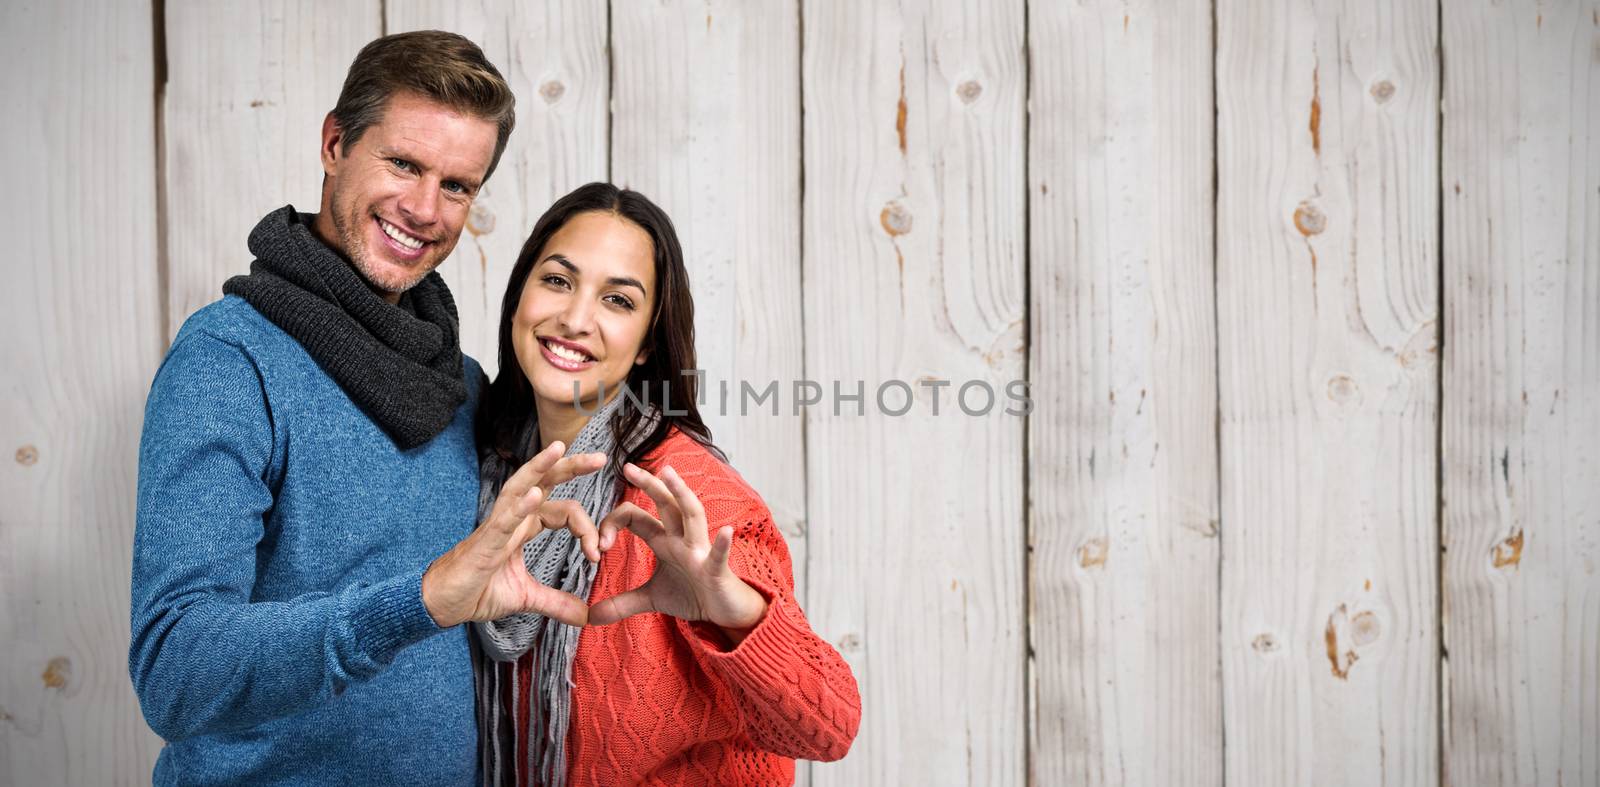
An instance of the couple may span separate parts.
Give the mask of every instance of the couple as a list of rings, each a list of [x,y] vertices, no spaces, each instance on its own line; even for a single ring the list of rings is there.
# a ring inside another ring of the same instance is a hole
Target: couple
[[[147,722],[167,741],[153,774],[156,784],[790,784],[796,758],[836,760],[848,750],[860,720],[859,693],[848,666],[811,628],[795,600],[789,553],[762,500],[722,459],[695,407],[693,307],[680,246],[668,217],[639,193],[591,183],[561,198],[537,221],[510,275],[499,324],[499,376],[491,383],[459,347],[455,303],[435,268],[449,255],[513,128],[513,96],[477,46],[453,33],[421,32],[382,37],[360,51],[321,133],[323,188],[319,214],[276,209],[250,232],[251,274],[228,280],[223,298],[190,316],[170,348],[149,394],[140,454],[129,670]]]

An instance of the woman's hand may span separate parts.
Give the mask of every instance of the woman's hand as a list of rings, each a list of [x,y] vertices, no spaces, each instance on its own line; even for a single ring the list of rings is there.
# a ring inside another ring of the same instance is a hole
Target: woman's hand
[[[588,606],[577,596],[542,585],[528,573],[523,560],[522,546],[542,529],[564,527],[572,528],[590,559],[598,559],[598,535],[586,514],[575,518],[564,501],[550,504],[543,500],[544,491],[577,476],[597,471],[606,462],[605,454],[593,453],[563,458],[565,447],[557,440],[525,464],[506,480],[490,514],[471,535],[434,561],[422,577],[422,600],[437,625],[447,628],[463,622],[493,620],[515,613],[539,613],[571,625],[583,625],[588,619]]]
[[[722,628],[736,643],[764,617],[767,605],[765,598],[731,571],[727,563],[734,533],[731,525],[720,528],[713,539],[708,536],[706,515],[700,501],[672,468],[667,467],[656,477],[629,463],[623,467],[624,478],[650,496],[662,518],[658,520],[631,503],[620,503],[600,525],[601,548],[610,549],[620,528],[626,528],[644,540],[656,557],[656,571],[644,585],[601,601],[589,609],[589,624],[606,625],[646,612],[658,612],[688,621],[706,621]]]

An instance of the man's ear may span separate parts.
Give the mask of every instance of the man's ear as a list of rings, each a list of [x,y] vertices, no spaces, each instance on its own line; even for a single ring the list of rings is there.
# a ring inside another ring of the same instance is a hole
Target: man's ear
[[[324,169],[325,175],[331,176],[336,174],[338,164],[343,152],[343,131],[336,119],[334,114],[330,111],[325,117],[322,127],[321,136],[320,156]]]

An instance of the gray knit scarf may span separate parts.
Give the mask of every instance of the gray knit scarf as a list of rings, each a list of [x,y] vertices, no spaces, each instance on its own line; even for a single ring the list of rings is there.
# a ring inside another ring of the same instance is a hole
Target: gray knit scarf
[[[490,622],[473,624],[474,660],[482,769],[487,785],[515,784],[515,735],[522,724],[513,707],[509,725],[501,701],[504,677],[499,662],[514,662],[508,671],[512,698],[519,695],[514,661],[533,648],[535,681],[531,693],[527,761],[523,764],[532,784],[564,785],[566,781],[566,739],[571,717],[572,666],[581,629],[535,614],[518,614]],[[597,567],[585,558],[579,540],[563,530],[543,530],[524,546],[523,557],[529,573],[542,584],[588,599]],[[546,500],[578,500],[597,526],[617,502],[619,479],[613,461],[599,471],[567,481],[547,492]],[[600,451],[611,458],[619,454],[611,429],[612,417],[630,398],[625,394],[616,396],[593,416],[567,449],[567,455]],[[490,451],[481,461],[478,521],[483,521],[491,511],[503,482],[518,467]],[[537,423],[532,414],[519,432],[519,458],[536,454]],[[626,442],[629,448],[636,447],[655,425],[660,413],[652,408],[641,418]]]

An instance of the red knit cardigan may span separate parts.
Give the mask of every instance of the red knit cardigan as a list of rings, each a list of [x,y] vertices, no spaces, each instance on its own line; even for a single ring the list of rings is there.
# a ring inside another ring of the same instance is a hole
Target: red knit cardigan
[[[572,717],[567,750],[571,785],[788,785],[794,782],[794,758],[835,761],[846,754],[860,725],[861,703],[853,673],[838,653],[812,630],[795,599],[790,555],[766,505],[736,472],[676,428],[640,465],[655,473],[670,464],[696,494],[706,510],[709,536],[727,524],[735,527],[729,566],[769,601],[765,616],[736,648],[715,627],[648,612],[611,625],[583,628],[574,659]],[[601,559],[590,597],[591,604],[643,584],[654,573],[655,556],[642,540],[625,529]],[[535,684],[531,651],[516,663],[522,696],[508,697],[519,720],[529,720],[529,689]],[[659,516],[651,498],[630,485],[623,499]],[[516,763],[526,762],[525,723],[519,725]],[[529,785],[529,774],[518,773],[518,785]]]

